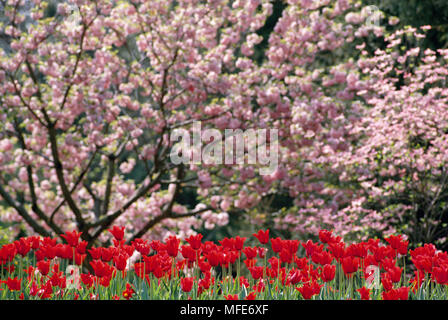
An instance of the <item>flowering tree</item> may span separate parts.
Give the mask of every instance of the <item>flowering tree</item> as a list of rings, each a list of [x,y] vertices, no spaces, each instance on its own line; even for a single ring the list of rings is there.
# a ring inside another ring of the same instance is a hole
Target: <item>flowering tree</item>
[[[346,237],[363,238],[373,234],[405,232],[414,244],[428,242],[444,243],[447,235],[446,221],[447,173],[447,147],[448,111],[446,102],[447,50],[420,50],[428,25],[419,29],[407,28],[386,34],[382,28],[374,29],[376,36],[384,41],[380,48],[372,46],[367,37],[366,29],[358,29],[354,36],[363,40],[357,45],[360,55],[355,63],[350,61],[334,69],[333,76],[315,90],[320,95],[313,108],[308,104],[298,104],[297,131],[308,144],[306,148],[300,147],[302,162],[287,164],[297,172],[292,178],[297,183],[291,192],[296,192],[296,208],[277,219],[278,226],[298,231],[315,233],[315,228],[325,226],[335,229]],[[362,15],[349,13],[345,19],[351,23],[358,24],[363,20]],[[333,87],[339,90],[335,95],[337,99],[324,96],[323,91]],[[296,152],[297,145],[289,149]],[[397,19],[391,19],[390,23],[395,24]]]
[[[375,47],[375,40],[383,35],[385,27],[375,24],[370,7],[362,8],[348,1],[301,1],[299,6],[293,4],[285,9],[273,32],[270,37],[266,63],[261,67],[262,72],[271,75],[271,80],[265,85],[260,86],[257,102],[269,110],[269,114],[284,138],[281,165],[273,175],[263,177],[262,187],[265,192],[270,188],[277,194],[285,194],[294,200],[291,209],[273,212],[275,225],[281,229],[286,229],[295,234],[310,233],[316,235],[319,229],[323,227],[332,228],[344,236],[360,227],[359,223],[341,215],[341,211],[348,206],[353,199],[353,187],[340,182],[345,168],[343,164],[339,167],[340,155],[350,150],[354,143],[362,143],[358,136],[351,134],[351,127],[363,117],[366,106],[364,99],[357,93],[367,89],[367,82],[360,77],[356,61],[360,54],[360,44],[367,42],[369,47]],[[374,224],[376,217],[371,216],[367,218],[373,228],[378,227]]]
[[[154,236],[165,236],[163,226],[186,233],[206,222],[209,227],[227,222],[227,213],[222,210],[213,213],[206,204],[190,209],[176,203],[181,189],[189,184],[209,188],[212,171],[205,171],[198,166],[173,165],[169,159],[171,146],[170,133],[176,128],[189,127],[193,121],[212,122],[222,128],[228,125],[238,127],[253,116],[249,99],[240,100],[247,84],[258,80],[259,75],[247,67],[249,61],[238,59],[234,51],[248,53],[261,38],[253,32],[262,27],[272,7],[267,1],[232,1],[192,1],[76,1],[58,4],[56,16],[45,17],[46,1],[33,1],[27,17],[21,8],[25,1],[8,1],[4,6],[6,21],[3,30],[8,39],[6,48],[1,50],[0,68],[1,130],[1,173],[0,194],[11,220],[19,218],[35,232],[45,235],[76,227],[90,243],[98,239],[111,224],[131,222],[132,239],[143,235],[154,226],[163,225],[153,230]],[[138,179],[131,179],[130,174],[137,167],[146,174]],[[187,175],[190,171],[199,171],[197,175]],[[73,18],[73,7],[79,15]]]
[[[446,82],[448,73],[447,66],[448,50],[433,51],[429,49],[422,51],[420,47],[429,26],[425,26],[419,29],[411,28],[399,30],[386,37],[387,50],[378,50],[371,56],[366,56],[359,60],[358,64],[361,74],[369,75],[366,90],[360,94],[364,96],[367,107],[361,120],[352,125],[351,132],[359,138],[355,147],[340,158],[340,163],[344,168],[344,181],[356,182],[357,187],[356,197],[363,206],[351,206],[352,214],[363,210],[368,215],[376,215],[383,225],[391,226],[408,235],[414,244],[418,243],[433,242],[444,245],[447,234],[446,221],[446,205],[448,181],[447,167],[448,163],[448,115]],[[403,49],[403,43],[407,43],[408,49]]]

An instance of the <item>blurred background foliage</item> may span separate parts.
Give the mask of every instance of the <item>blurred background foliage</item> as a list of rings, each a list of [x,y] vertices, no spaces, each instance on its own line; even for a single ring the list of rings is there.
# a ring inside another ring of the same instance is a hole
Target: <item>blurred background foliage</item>
[[[363,4],[368,5],[374,5],[389,16],[395,16],[399,18],[400,22],[398,26],[404,26],[409,25],[414,27],[418,27],[431,24],[432,28],[428,33],[423,46],[434,50],[448,47],[448,1],[444,0],[362,0]]]

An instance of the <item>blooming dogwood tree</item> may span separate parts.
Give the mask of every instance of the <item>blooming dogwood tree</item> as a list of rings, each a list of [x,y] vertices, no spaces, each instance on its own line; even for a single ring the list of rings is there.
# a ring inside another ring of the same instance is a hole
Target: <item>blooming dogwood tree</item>
[[[372,47],[368,40],[368,27],[358,29],[354,34],[358,41],[357,48],[360,54],[356,61],[351,60],[334,68],[318,87],[313,87],[311,80],[307,88],[319,98],[306,103],[308,96],[303,96],[296,100],[296,115],[293,119],[295,135],[303,145],[293,145],[288,149],[299,161],[287,162],[288,172],[294,174],[283,181],[294,181],[289,191],[295,198],[295,208],[276,219],[278,226],[300,232],[316,233],[317,226],[332,227],[346,237],[365,238],[373,233],[390,234],[398,231],[406,233],[413,243],[437,242],[443,244],[447,235],[446,223],[448,114],[446,82],[448,73],[447,66],[447,50],[419,50],[429,25],[417,29],[411,28],[383,34],[384,28],[373,28],[373,32],[385,42],[380,48]],[[363,21],[362,14],[348,13],[345,19],[355,25]],[[329,88],[338,90],[333,96],[325,95]],[[321,79],[316,76],[312,79],[316,82]],[[297,81],[305,81],[303,76]]]
[[[382,230],[387,225],[407,234],[414,243],[435,242],[439,244],[444,243],[447,235],[446,222],[446,201],[448,181],[448,109],[447,102],[448,92],[446,87],[448,50],[421,50],[420,45],[429,26],[425,26],[419,29],[411,28],[399,30],[386,37],[387,45],[386,50],[376,50],[372,56],[366,55],[357,62],[362,75],[369,75],[365,91],[359,93],[364,97],[367,105],[362,118],[351,126],[350,132],[358,138],[356,144],[344,155],[340,155],[339,165],[344,167],[343,182],[356,181],[357,189],[354,193],[358,203],[348,207],[345,212],[351,211],[350,215],[365,212],[361,216],[375,216],[382,227],[375,229]],[[403,43],[407,43],[410,48],[404,50]]]

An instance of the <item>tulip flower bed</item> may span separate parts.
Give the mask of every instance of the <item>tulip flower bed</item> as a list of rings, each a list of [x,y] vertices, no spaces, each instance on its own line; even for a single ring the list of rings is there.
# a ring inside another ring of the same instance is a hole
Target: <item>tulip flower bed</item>
[[[345,244],[342,239],[325,230],[319,231],[319,242],[269,238],[269,230],[259,232],[253,235],[259,240],[259,246],[245,246],[245,237],[223,238],[219,245],[208,241],[203,242],[201,234],[191,236],[183,242],[175,237],[169,237],[165,242],[137,239],[128,244],[123,241],[124,228],[114,227],[109,230],[114,238],[112,247],[87,247],[87,242],[80,240],[80,233],[74,231],[60,235],[67,243],[58,243],[57,239],[30,236],[5,245],[0,250],[1,280],[0,299],[87,299],[91,300],[114,299],[203,299],[212,300],[261,299],[268,300],[315,299],[385,299],[448,299],[448,254],[437,250],[431,243],[409,251],[407,242],[400,236],[389,236],[382,245],[379,239],[371,239],[362,243]]]

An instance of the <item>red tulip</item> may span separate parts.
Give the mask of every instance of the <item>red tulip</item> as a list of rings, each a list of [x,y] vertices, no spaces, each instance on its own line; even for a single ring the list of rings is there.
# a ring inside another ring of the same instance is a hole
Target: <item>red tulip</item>
[[[279,266],[279,262],[280,263],[278,258],[276,257],[272,257],[268,259],[268,261],[270,264],[272,268],[277,270]]]
[[[245,298],[245,300],[255,300],[256,298],[256,293],[254,292],[252,292],[248,294]]]
[[[114,226],[110,229],[107,230],[113,235],[113,237],[119,242],[123,240],[124,236],[124,231],[125,227],[122,227]]]
[[[53,248],[48,250],[54,250],[54,254],[62,259],[73,260],[74,256],[74,251],[73,247],[68,244],[58,244]],[[47,251],[47,258],[51,259],[52,254],[49,253],[49,251]]]
[[[267,244],[269,241],[269,229],[268,229],[265,231],[259,230],[258,233],[254,233],[253,236],[254,236],[258,239],[261,244]]]
[[[114,269],[113,267],[104,262],[100,260],[95,260],[90,262],[96,276],[100,278],[110,276],[112,273]]]
[[[347,255],[360,258],[366,258],[368,252],[367,251],[367,246],[363,243],[357,243],[349,245],[346,250],[346,255]]]
[[[412,257],[412,261],[417,269],[422,271],[426,273],[431,273],[432,271],[433,266],[433,262],[431,257],[427,256],[419,255],[421,256]]]
[[[383,291],[382,296],[384,301],[385,300],[408,300],[409,288],[407,287],[403,287],[396,289],[392,289],[388,291]]]
[[[233,250],[235,246],[235,240],[234,238],[230,238],[226,237],[221,240],[219,240],[219,242],[223,248],[227,248]]]
[[[268,249],[261,247],[259,247],[258,250],[258,256],[263,259],[265,257],[268,250]]]
[[[278,253],[283,249],[283,240],[281,238],[277,237],[278,238],[271,238],[271,247],[273,251],[273,252]]]
[[[86,247],[87,249],[88,242],[83,240],[83,241],[80,242],[76,248],[76,251],[80,254],[85,254],[86,252]]]
[[[202,273],[206,274],[206,273],[210,272],[211,266],[211,264],[205,261],[200,259],[199,262],[199,267]]]
[[[393,266],[391,267],[385,268],[390,278],[393,283],[397,283],[401,281],[402,268],[401,268],[397,266]]]
[[[300,271],[301,270],[296,269],[292,269],[289,273],[287,279],[287,284],[291,284],[294,285],[298,283],[302,280],[302,275]]]
[[[173,236],[170,236],[166,241],[166,250],[169,256],[173,257],[177,257],[179,248],[180,241],[177,237]]]
[[[190,277],[186,278],[182,278],[180,282],[180,284],[182,291],[187,293],[191,291],[194,283],[194,278]]]
[[[108,248],[101,247],[101,260],[105,262],[107,262],[111,261],[116,253],[116,249],[112,247]]]
[[[148,243],[147,241],[140,239],[134,239],[136,240],[132,241],[132,244],[137,251],[143,256],[147,256],[150,252],[151,248]]]
[[[129,300],[135,293],[135,291],[132,286],[128,283],[126,285],[126,289],[122,292],[122,296],[127,300]]]
[[[329,243],[329,250],[336,259],[337,261],[341,261],[346,255],[345,245],[343,242],[339,242],[337,243]]]
[[[301,294],[304,299],[308,300],[312,298],[315,295],[319,294],[321,289],[322,285],[319,285],[317,282],[313,281],[310,285],[310,283],[306,283],[301,286],[303,287],[297,288],[296,288]]]
[[[319,240],[323,243],[329,243],[331,241],[332,237],[332,232],[327,230],[320,230],[319,233]]]
[[[31,245],[30,241],[26,238],[20,238],[20,239],[14,242],[17,252],[18,253],[23,257],[25,257],[31,249]]]
[[[359,259],[354,257],[349,256],[342,259],[342,267],[344,272],[346,276],[350,277],[353,273],[357,271],[359,267]]]
[[[302,245],[304,248],[306,252],[306,256],[309,257],[311,257],[313,253],[317,252],[321,252],[323,249],[323,245],[318,245],[317,243],[313,243],[313,241],[312,240],[308,240],[306,243],[302,243]]]
[[[33,236],[29,237],[31,247],[33,250],[37,250],[40,246],[40,237],[38,236]]]
[[[441,267],[435,267],[433,268],[432,277],[438,284],[448,284],[448,266],[443,266]]]
[[[404,240],[402,235],[399,235],[397,236],[392,235],[387,238],[385,238],[386,242],[388,242],[392,248],[402,255],[406,255],[407,253],[407,249],[409,242]]]
[[[45,276],[49,273],[50,267],[50,265],[51,261],[45,260],[43,261],[41,261],[37,262],[37,267],[40,273],[44,276]]]
[[[243,249],[245,240],[246,240],[246,237],[242,237],[236,236],[235,238],[234,249],[238,251],[241,251]]]
[[[309,262],[307,258],[297,258],[295,255],[294,257],[294,261],[299,269],[304,269],[308,266],[308,262]]]
[[[185,239],[190,245],[194,250],[196,250],[200,249],[202,244],[201,241],[203,237],[203,235],[202,234],[198,234],[196,235],[192,235],[188,238]]]
[[[21,279],[17,278],[19,277],[11,278],[9,276],[5,282],[7,286],[10,291],[20,291],[21,289]]]
[[[81,274],[80,277],[81,280],[84,285],[88,288],[89,288],[93,285],[94,279],[94,277],[92,275],[88,274]]]
[[[71,247],[77,247],[79,239],[82,234],[82,232],[78,232],[74,231],[70,232],[67,231],[66,233],[61,235],[62,239],[63,237]]]
[[[361,300],[370,300],[370,292],[371,290],[365,287],[361,287],[363,288],[357,289],[357,291],[360,295],[361,296]]]
[[[124,271],[126,267],[128,258],[128,256],[124,254],[120,253],[120,254],[114,256],[113,258],[114,264],[117,270]]]
[[[93,247],[87,251],[90,253],[90,254],[93,260],[97,260],[101,259],[101,248],[97,248]]]
[[[293,259],[293,254],[287,250],[288,249],[283,248],[280,253],[279,256],[282,263],[292,263]]]
[[[182,245],[180,249],[181,253],[184,258],[189,260],[193,262],[195,262],[197,257],[196,256],[196,251],[189,245]]]
[[[248,259],[252,259],[256,258],[258,251],[256,247],[246,247],[242,250],[246,257]]]
[[[321,276],[323,281],[326,282],[332,281],[334,279],[336,270],[336,266],[328,264],[327,264],[323,266]]]
[[[219,265],[220,263],[220,253],[218,251],[214,250],[210,252],[209,253],[207,256],[208,263],[213,267],[215,267]]]
[[[256,265],[257,259],[253,258],[254,259],[246,259],[244,260],[244,264],[245,264],[247,268],[254,267]]]
[[[390,291],[393,287],[393,283],[388,274],[382,274],[381,277],[381,282],[385,291]]]
[[[82,265],[87,255],[85,254],[80,254],[77,252],[75,252],[75,256],[74,263],[77,265]]]
[[[251,274],[253,279],[256,280],[257,280],[263,277],[263,274],[264,268],[260,266],[256,266],[248,268]]]
[[[414,276],[409,282],[411,285],[412,290],[415,294],[419,288],[421,288],[422,285],[424,280],[425,280],[425,273],[420,270],[415,270],[414,272]]]
[[[325,251],[321,251],[323,252],[315,252],[311,257],[311,258],[314,263],[322,265],[331,264],[333,260],[333,256],[329,253]]]
[[[291,254],[295,255],[297,251],[300,244],[300,241],[298,240],[283,240],[282,245],[283,249],[284,249],[288,250]]]

